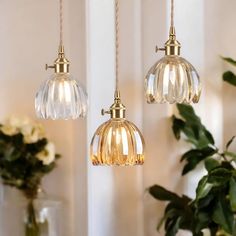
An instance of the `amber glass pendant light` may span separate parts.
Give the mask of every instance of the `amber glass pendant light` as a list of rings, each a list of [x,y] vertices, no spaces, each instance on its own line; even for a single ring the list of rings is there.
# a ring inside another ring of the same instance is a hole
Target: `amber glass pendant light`
[[[102,110],[102,115],[106,114],[110,114],[110,120],[102,124],[96,131],[92,139],[90,149],[90,154],[91,160],[93,165],[123,166],[143,165],[144,161],[144,140],[142,135],[138,128],[130,121],[126,120],[125,115],[126,107],[122,104],[119,89],[119,85],[118,64],[119,66],[118,57],[119,48],[118,35],[119,23],[118,19],[119,7],[118,0],[115,0],[116,30],[116,87],[114,97],[114,102],[108,111]]]
[[[62,0],[59,0],[60,4],[60,41],[58,55],[57,59],[54,61],[54,65],[50,66],[46,65],[46,69],[54,69],[54,74],[48,79],[44,81],[36,95],[35,102],[35,106],[36,114],[39,118],[56,120],[57,119],[76,119],[80,117],[85,117],[87,112],[87,95],[82,85],[78,81],[73,78],[69,72],[69,68],[70,64],[65,55],[63,43],[63,4]]]
[[[155,63],[149,71],[145,79],[145,85],[146,99],[149,104],[155,103],[196,103],[199,101],[201,93],[201,85],[198,73],[192,65],[184,58],[180,57],[180,53],[181,45],[176,38],[176,34],[174,24],[174,0],[171,0],[171,24],[169,34],[169,39],[165,44],[165,48],[160,48],[156,47],[156,51],[165,51],[165,56]]]

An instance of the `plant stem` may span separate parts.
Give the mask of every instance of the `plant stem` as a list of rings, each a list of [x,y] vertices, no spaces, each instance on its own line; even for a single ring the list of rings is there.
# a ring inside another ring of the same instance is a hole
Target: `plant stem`
[[[28,201],[27,210],[27,218],[25,224],[25,236],[40,236],[40,232],[38,224],[36,218],[36,214],[33,202],[33,199],[31,199]]]

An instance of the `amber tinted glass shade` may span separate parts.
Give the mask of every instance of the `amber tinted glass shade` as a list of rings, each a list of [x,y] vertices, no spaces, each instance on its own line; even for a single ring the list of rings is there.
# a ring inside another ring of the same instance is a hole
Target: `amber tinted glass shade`
[[[137,127],[132,123],[124,119],[111,119],[104,123],[99,127],[95,133],[91,142],[90,151],[91,160],[93,165],[106,165],[110,166],[114,165],[121,166],[125,166],[142,165],[144,162],[144,140],[141,133]]]
[[[198,73],[192,65],[188,61],[183,58],[179,56],[165,56],[155,64],[150,70],[147,75],[145,79],[145,83],[146,99],[148,103],[193,103],[198,103],[201,93],[201,86]]]

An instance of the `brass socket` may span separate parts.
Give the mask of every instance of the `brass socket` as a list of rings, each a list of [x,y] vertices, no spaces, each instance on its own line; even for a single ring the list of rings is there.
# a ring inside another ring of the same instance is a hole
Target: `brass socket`
[[[64,49],[63,45],[60,45],[59,47],[58,54],[58,58],[54,61],[54,65],[50,66],[49,67],[46,63],[46,70],[50,68],[50,69],[54,69],[55,71],[55,73],[69,73],[69,68],[70,64],[68,59],[65,56]]]
[[[172,56],[179,56],[180,54],[181,45],[176,39],[176,37],[175,28],[171,26],[170,28],[169,37],[168,41],[165,43],[165,47],[164,48],[160,48],[156,46],[156,52],[161,51],[165,51],[165,55]]]
[[[112,119],[125,119],[125,113],[126,109],[125,107],[121,102],[120,96],[120,92],[116,90],[114,98],[114,102],[111,106],[108,111],[105,111],[103,108],[101,112],[103,114],[101,115],[109,114],[110,114],[110,115]]]

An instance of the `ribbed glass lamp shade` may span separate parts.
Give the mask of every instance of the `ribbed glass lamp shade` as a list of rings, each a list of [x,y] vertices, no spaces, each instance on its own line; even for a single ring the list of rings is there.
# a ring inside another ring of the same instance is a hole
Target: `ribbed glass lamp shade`
[[[124,119],[117,119],[111,118],[110,120],[104,123],[98,128],[93,137],[91,142],[90,151],[91,159],[93,165],[106,165],[111,166],[115,165],[120,166],[125,166],[142,165],[144,162],[144,140],[141,133],[137,127],[132,123]]]
[[[73,79],[69,73],[54,73],[51,78],[47,80],[41,85],[40,89],[37,93],[36,97],[35,102],[36,115],[40,118],[47,119],[76,119],[80,117],[85,117],[87,112],[87,95],[83,87],[77,80]]]
[[[188,61],[181,57],[176,55],[166,55],[153,66],[148,73],[145,79],[145,83],[146,99],[148,103],[193,103],[198,103],[201,93],[201,86],[199,76],[195,69]]]

